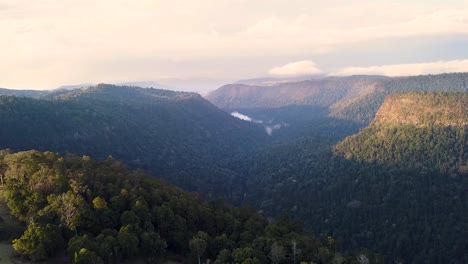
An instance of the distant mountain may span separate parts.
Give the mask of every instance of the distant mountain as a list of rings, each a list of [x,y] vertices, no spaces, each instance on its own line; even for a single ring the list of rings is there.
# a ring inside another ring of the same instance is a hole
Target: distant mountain
[[[69,85],[64,85],[57,88],[52,91],[67,91],[71,90],[84,88],[87,87],[93,86],[95,84],[88,83],[84,83],[86,84]]]
[[[179,89],[165,85],[161,84],[157,82],[151,81],[138,81],[136,82],[129,82],[115,83],[115,85],[124,86],[133,86],[145,88],[166,89],[164,90],[179,90]]]
[[[0,148],[11,148],[15,151],[33,149],[55,151],[62,153],[86,154],[101,159],[109,155],[125,161],[133,167],[142,168],[155,174],[165,176],[171,181],[189,190],[195,190],[210,194],[216,193],[230,195],[238,175],[231,171],[217,165],[230,159],[240,152],[244,153],[257,145],[265,139],[266,134],[261,127],[235,118],[217,108],[197,94],[156,89],[101,84],[93,87],[51,93],[41,99],[6,96],[0,96]]]
[[[328,116],[340,119],[349,120],[364,124],[368,124],[372,119],[386,96],[395,92],[414,91],[468,91],[468,73],[453,73],[449,74],[429,75],[405,77],[365,76],[335,77],[329,77],[293,82],[282,83],[264,86],[258,85],[234,84],[226,85],[208,94],[206,98],[214,104],[224,109],[232,109],[237,110],[257,108],[275,108],[293,105],[304,105],[324,107],[328,109]]]
[[[131,82],[111,83],[118,86],[128,86],[146,88],[164,89],[175,90],[167,86],[159,84],[159,83],[152,81],[137,81],[135,82]],[[54,91],[61,90],[70,90],[79,89],[87,87],[95,86],[97,84],[88,83],[84,83],[86,84],[70,85],[64,85],[59,87]]]
[[[280,84],[282,83],[295,82],[303,81],[312,79],[316,79],[326,77],[323,75],[306,75],[308,76],[287,77],[282,78],[278,77],[269,77],[257,78],[240,80],[234,83],[236,84],[255,85],[268,86]]]
[[[39,98],[49,93],[49,91],[39,90],[22,90],[10,89],[0,88],[0,95],[8,95],[13,96],[24,97]]]

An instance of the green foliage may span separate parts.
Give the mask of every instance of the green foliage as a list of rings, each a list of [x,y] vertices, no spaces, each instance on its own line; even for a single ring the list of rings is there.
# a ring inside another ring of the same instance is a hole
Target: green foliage
[[[24,233],[19,239],[13,240],[13,246],[16,251],[21,254],[29,258],[34,261],[46,260],[50,256],[63,246],[63,239],[59,228],[52,224],[45,224],[45,225],[33,222],[29,223],[27,230]]]
[[[436,112],[426,114],[428,122],[407,123],[381,122],[377,120],[357,134],[344,139],[331,150],[327,150],[320,137],[297,140],[272,147],[251,159],[247,164],[255,164],[250,168],[247,194],[252,202],[267,215],[279,215],[286,209],[297,219],[301,219],[312,231],[326,236],[330,233],[337,241],[327,239],[328,248],[321,247],[315,254],[320,261],[333,261],[337,256],[328,249],[338,246],[354,251],[366,248],[385,254],[387,261],[399,261],[421,263],[455,262],[462,263],[468,261],[466,252],[468,231],[467,221],[461,220],[467,218],[468,200],[466,196],[468,153],[467,127],[459,124],[466,123],[466,115],[451,115],[445,120]],[[459,103],[467,95],[458,93],[415,94],[409,94],[412,100],[418,98],[418,105],[425,105],[423,94],[436,101],[437,108],[455,107],[444,113],[467,111]],[[381,257],[366,253],[370,263],[382,261]],[[430,116],[439,117],[435,123]]]
[[[85,248],[81,248],[78,252],[75,253],[74,260],[73,262],[76,264],[97,264],[102,263],[99,258],[94,252],[90,251]]]
[[[162,90],[101,84],[90,88],[51,93],[38,99],[0,95],[0,122],[2,126],[0,133],[0,148],[11,148],[16,151],[34,149],[81,155],[89,155],[95,158],[103,159],[110,155],[115,158],[125,161],[131,167],[144,169],[154,174],[163,176],[170,181],[188,190],[202,192],[208,197],[226,197],[237,196],[238,192],[230,192],[231,187],[221,184],[239,176],[234,171],[226,169],[224,165],[231,157],[259,145],[268,138],[262,127],[236,119],[214,106],[197,94]],[[44,171],[39,173],[46,174],[50,177],[59,176]],[[43,186],[40,188],[50,188],[58,186]],[[37,175],[37,179],[46,179],[40,175]],[[232,185],[241,183],[232,180]],[[40,184],[40,180],[33,183]]]
[[[129,171],[124,165],[110,158],[102,162],[94,162],[87,157],[61,156],[48,152],[29,151],[5,155],[1,162],[6,168],[6,192],[22,194],[26,192],[40,202],[25,204],[13,195],[7,195],[6,199],[11,208],[24,208],[16,211],[16,215],[27,223],[28,227],[24,234],[14,242],[14,247],[20,254],[33,260],[46,260],[66,245],[69,256],[76,263],[113,263],[136,257],[145,257],[148,262],[157,262],[168,253],[189,257],[190,253],[204,262],[208,260],[219,263],[234,261],[238,263],[266,263],[271,256],[278,260],[290,261],[290,245],[292,240],[297,241],[301,252],[296,256],[298,260],[317,261],[320,257],[314,253],[321,247],[326,247],[331,252],[335,252],[334,248],[306,234],[298,227],[285,218],[271,224],[249,207],[236,208],[227,206],[220,202],[204,203],[198,195],[184,192],[154,179],[150,179],[140,171]],[[30,182],[35,177],[28,177],[45,169],[55,176],[44,175],[50,182],[42,181],[42,185],[36,185]],[[28,205],[34,206],[37,213],[33,215]],[[56,175],[60,175],[60,181],[56,180]]]

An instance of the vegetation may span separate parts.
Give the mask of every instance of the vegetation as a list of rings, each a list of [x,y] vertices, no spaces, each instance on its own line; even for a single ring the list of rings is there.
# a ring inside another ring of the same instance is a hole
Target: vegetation
[[[231,186],[238,190],[238,174],[222,165],[232,156],[249,151],[266,140],[267,136],[261,127],[241,121],[216,108],[197,94],[131,87],[123,87],[103,84],[85,89],[59,92],[51,94],[46,98],[40,99],[0,96],[0,119],[2,126],[0,133],[0,147],[13,149],[15,151],[34,149],[93,156],[101,160],[110,155],[125,162],[134,168],[140,168],[155,174],[162,175],[172,182],[188,190],[198,191],[209,197],[224,197],[230,199],[235,196],[241,196]]]
[[[441,75],[393,78],[361,76],[312,80],[302,87],[298,97],[312,84],[318,87],[308,102],[273,108],[249,108],[241,112],[266,123],[258,124],[245,122],[231,117],[195,94],[104,85],[78,90],[52,93],[39,99],[0,96],[0,146],[16,150],[38,149],[92,156],[102,161],[110,154],[131,166],[159,175],[187,190],[195,190],[212,203],[204,204],[199,197],[146,178],[142,172],[130,172],[112,158],[98,163],[71,156],[61,158],[58,154],[35,152],[8,154],[0,170],[6,181],[11,212],[29,227],[14,244],[25,256],[42,258],[65,248],[75,262],[114,261],[142,256],[150,260],[167,254],[183,256],[194,263],[210,260],[219,263],[292,262],[295,255],[298,261],[330,262],[352,261],[336,252],[337,246],[362,263],[381,261],[380,257],[367,253],[367,249],[382,253],[389,262],[440,263],[467,263],[467,193],[468,153],[466,123],[466,92],[417,92],[392,94],[396,91],[432,90],[465,91],[467,74],[445,74]],[[215,201],[222,196],[235,205],[250,203],[265,216],[280,220],[272,225],[248,208],[232,208]],[[302,230],[281,217],[285,211],[320,237],[299,238],[290,233],[305,234]],[[262,127],[269,121],[284,125],[268,137]],[[58,246],[45,239],[44,231],[66,242]],[[288,96],[281,96],[284,104],[290,104]],[[29,158],[11,160],[22,155],[41,158]],[[295,88],[296,84],[288,84],[280,89]],[[349,137],[369,122],[369,126]],[[17,177],[22,184],[12,186]],[[105,256],[103,252],[114,252],[112,256]],[[34,167],[26,167],[30,159]],[[324,92],[319,87],[331,88]],[[105,250],[99,247],[107,243]]]
[[[324,114],[332,117],[356,122],[365,125],[372,121],[375,114],[387,96],[397,92],[423,91],[430,92],[438,91],[457,92],[468,92],[468,73],[451,73],[447,74],[401,77],[369,76],[329,77],[297,82],[283,83],[267,87],[238,84],[226,85],[209,94],[207,98],[216,105],[224,109],[231,109],[239,111],[254,108],[274,108],[292,105],[303,105],[323,107],[329,110]],[[302,115],[308,115],[305,111]]]
[[[4,196],[13,215],[27,224],[26,231],[13,242],[14,249],[23,256],[35,261],[46,260],[61,250],[66,250],[74,263],[113,263],[143,255],[151,264],[170,253],[186,257],[188,261],[193,263],[210,260],[216,263],[290,263],[293,257],[299,262],[331,263],[335,259],[340,259],[342,263],[357,263],[354,257],[343,258],[336,250],[336,245],[332,237],[322,240],[306,234],[301,228],[284,217],[272,224],[248,207],[238,208],[229,207],[220,202],[204,203],[197,194],[184,192],[155,179],[148,178],[140,171],[129,171],[119,162],[109,158],[102,162],[94,162],[88,157],[63,156],[50,152],[27,151],[3,155],[1,163],[6,167],[5,173],[6,183]],[[293,255],[292,241],[295,246]]]
[[[410,113],[418,118],[410,125],[411,118],[401,119],[403,124],[395,123],[404,109],[393,108],[388,112],[379,110],[379,115],[371,125],[355,135],[348,137],[336,145],[333,152],[327,150],[327,142],[320,137],[303,139],[279,145],[261,153],[248,164],[255,164],[251,168],[248,194],[251,201],[267,214],[277,215],[282,208],[291,208],[291,214],[304,221],[315,232],[332,234],[348,249],[366,247],[385,254],[387,260],[421,263],[464,263],[468,261],[466,252],[468,231],[466,210],[461,208],[468,208],[468,198],[465,190],[468,183],[468,142],[466,122],[467,114],[456,117],[448,113],[446,120],[430,102],[435,100],[446,107],[455,108],[445,114],[465,106],[459,103],[467,94],[405,94],[393,96],[399,99],[416,100],[417,104],[437,110],[429,112],[422,108],[420,113]],[[393,101],[392,105],[401,106]]]

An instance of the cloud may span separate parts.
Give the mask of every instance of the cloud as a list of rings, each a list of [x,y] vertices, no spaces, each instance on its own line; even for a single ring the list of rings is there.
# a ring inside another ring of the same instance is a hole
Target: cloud
[[[450,61],[440,61],[425,63],[403,64],[383,65],[379,66],[359,67],[347,67],[339,70],[335,72],[328,74],[331,75],[339,76],[356,75],[375,75],[398,76],[407,76],[414,75],[433,74],[453,72],[468,72],[468,60],[452,60]]]
[[[69,83],[96,82],[121,82],[137,80],[156,80],[160,77],[205,78],[216,76],[222,79],[233,79],[251,77],[264,74],[264,69],[286,59],[290,61],[320,55],[333,56],[333,52],[352,43],[360,43],[376,39],[415,36],[437,36],[447,34],[468,34],[468,3],[456,3],[444,1],[388,1],[366,0],[347,1],[333,0],[322,2],[306,0],[261,0],[257,1],[237,0],[170,1],[154,0],[104,0],[100,1],[48,0],[35,1],[25,0],[0,0],[0,30],[2,37],[0,44],[1,71],[0,87],[50,88]],[[272,74],[310,74],[317,71],[317,66],[313,65],[292,65],[283,69],[273,70]],[[302,72],[294,67],[303,68]]]
[[[309,75],[318,74],[322,73],[322,70],[318,68],[318,66],[313,61],[307,60],[302,60],[304,61],[300,61],[289,63],[283,66],[272,68],[269,72],[269,74],[277,76],[292,76]]]
[[[456,33],[460,34],[464,34],[468,33],[468,8],[462,9],[444,9],[421,15],[407,21],[363,27],[355,28],[354,33],[360,38],[382,38],[399,37],[414,36],[435,35]]]

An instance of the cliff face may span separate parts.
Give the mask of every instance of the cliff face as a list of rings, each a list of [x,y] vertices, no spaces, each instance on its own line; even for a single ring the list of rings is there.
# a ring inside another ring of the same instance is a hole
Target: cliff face
[[[416,92],[412,93],[401,93],[393,94],[387,97],[382,105],[377,112],[374,120],[371,124],[378,125],[412,125],[418,127],[426,127],[435,125],[442,126],[464,127],[468,125],[468,93],[437,93]]]

